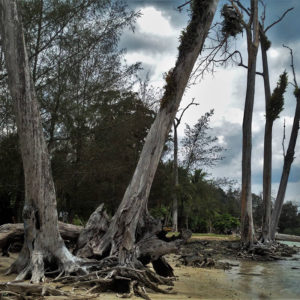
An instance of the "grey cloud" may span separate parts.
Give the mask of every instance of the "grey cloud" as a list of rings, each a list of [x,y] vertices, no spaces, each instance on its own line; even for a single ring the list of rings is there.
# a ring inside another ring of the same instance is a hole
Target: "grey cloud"
[[[290,174],[289,178],[289,182],[298,182],[300,178],[300,166],[298,166],[292,165]],[[278,169],[274,169],[272,173],[272,182],[279,183],[281,178],[282,170],[281,168],[276,168]]]
[[[219,163],[219,166],[226,166],[226,165],[230,166],[232,163],[232,161],[236,160],[239,156],[241,152],[242,134],[241,128],[238,124],[234,123],[231,123],[227,121],[224,121],[221,127],[214,127],[212,130],[212,135],[220,136],[220,135],[224,136],[224,141],[226,144],[225,148],[227,149],[225,153],[224,154],[225,158]]]
[[[151,34],[140,33],[139,31],[134,32],[136,33],[128,32],[124,33],[121,38],[120,42],[119,47],[127,49],[127,52],[142,52],[146,54],[157,54],[161,53],[162,54],[173,51],[177,48],[177,43],[174,37],[164,37],[158,36]]]

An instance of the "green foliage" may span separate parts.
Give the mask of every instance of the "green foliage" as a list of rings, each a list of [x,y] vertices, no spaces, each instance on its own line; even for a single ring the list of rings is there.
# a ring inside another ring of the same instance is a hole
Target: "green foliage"
[[[300,213],[298,213],[298,206],[297,206],[290,201],[283,204],[278,226],[279,228],[279,232],[287,233],[292,234],[296,234],[296,232],[299,232],[300,228]]]
[[[295,235],[300,236],[300,226],[296,228],[287,228],[282,231],[283,234]]]
[[[223,18],[222,25],[222,32],[224,37],[229,35],[235,37],[235,36],[243,31],[241,16],[237,13],[233,7],[225,4],[222,9],[221,14]]]
[[[275,119],[279,117],[280,112],[283,110],[284,102],[284,95],[288,83],[288,79],[286,71],[284,71],[280,76],[278,83],[271,96],[270,102],[267,108],[267,115],[266,113],[267,118],[274,121]]]
[[[294,92],[295,97],[298,98],[300,97],[300,91],[299,87],[295,87]]]
[[[145,107],[141,101],[132,93],[122,93],[115,91],[110,91],[100,94],[90,114],[85,114],[86,120],[81,126],[75,126],[71,121],[65,129],[71,139],[66,143],[60,143],[60,147],[54,150],[52,156],[52,168],[58,197],[60,201],[58,205],[60,210],[68,211],[71,216],[76,212],[85,220],[100,203],[104,202],[109,213],[113,213],[119,205],[137,163],[144,139],[150,126],[153,121],[154,113]]]
[[[79,226],[83,226],[84,224],[82,220],[81,220],[77,214],[76,213],[72,221],[72,224]]]
[[[189,224],[190,227],[189,227],[192,232],[203,233],[207,233],[209,230],[209,226],[207,220],[203,219],[203,218],[196,215],[192,215]]]
[[[223,234],[228,234],[235,230],[239,227],[240,223],[238,218],[234,217],[229,214],[221,214],[223,215],[218,215],[215,219],[213,224],[215,231],[215,232]]]
[[[151,215],[155,218],[162,220],[166,219],[170,213],[170,211],[169,207],[165,206],[166,205],[162,205],[151,209],[150,210]]]

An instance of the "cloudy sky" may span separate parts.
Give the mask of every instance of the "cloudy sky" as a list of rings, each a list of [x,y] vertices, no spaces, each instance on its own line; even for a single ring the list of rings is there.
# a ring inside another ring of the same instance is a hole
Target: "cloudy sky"
[[[242,120],[246,86],[246,69],[235,66],[229,66],[225,68],[218,68],[213,75],[207,74],[201,81],[187,90],[184,96],[181,107],[185,107],[193,97],[200,105],[189,109],[185,115],[179,131],[181,137],[184,133],[184,123],[195,124],[198,118],[210,109],[214,109],[215,113],[211,121],[212,133],[219,137],[219,141],[227,150],[225,154],[226,158],[216,167],[208,171],[215,177],[229,177],[240,182],[241,173]],[[126,60],[130,63],[141,61],[145,72],[150,73],[150,83],[158,88],[164,86],[163,74],[174,66],[177,54],[178,38],[182,29],[186,26],[189,17],[185,11],[179,13],[176,7],[186,2],[175,0],[127,0],[130,7],[141,12],[142,16],[138,19],[134,33],[129,31],[125,33],[122,37],[120,46],[127,49]],[[298,79],[300,85],[300,0],[265,0],[267,7],[266,26],[279,18],[286,9],[294,7],[281,23],[272,28],[268,33],[269,38],[272,42],[272,46],[268,53],[272,90],[276,85],[279,75],[286,69],[289,74],[289,81],[293,80],[290,71],[290,58],[288,50],[282,47],[283,43],[293,48]],[[262,192],[263,143],[265,115],[264,108],[264,92],[262,78],[258,75],[253,120],[252,180],[253,184],[253,192],[258,193]],[[275,120],[273,143],[273,175],[272,196],[276,196],[282,170],[283,158],[282,150],[283,122],[286,121],[286,149],[288,143],[296,102],[292,92],[292,86],[289,86],[285,101],[285,108],[279,119]],[[287,190],[286,199],[300,203],[300,141],[298,141],[296,149],[296,157],[294,161]],[[245,37],[241,37],[232,43],[244,54],[244,61],[247,61]],[[220,14],[218,10],[214,21],[219,21]],[[261,61],[259,57],[257,69],[261,71]],[[224,4],[226,0],[220,0],[220,6]]]

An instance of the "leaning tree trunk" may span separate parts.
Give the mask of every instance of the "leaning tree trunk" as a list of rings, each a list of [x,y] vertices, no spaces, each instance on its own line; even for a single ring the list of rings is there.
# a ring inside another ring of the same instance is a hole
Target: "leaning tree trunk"
[[[172,228],[174,232],[178,232],[178,193],[177,189],[179,184],[178,171],[178,145],[177,126],[175,121],[173,125],[174,129],[174,142],[173,140],[174,146],[174,152],[173,171],[173,192],[172,196],[173,200],[172,205]]]
[[[242,180],[241,203],[241,241],[243,245],[247,247],[252,246],[255,239],[254,227],[253,223],[252,204],[251,181],[251,163],[252,141],[252,120],[255,90],[256,68],[256,64],[259,42],[258,5],[257,0],[251,0],[251,17],[252,23],[247,26],[246,30],[247,36],[248,58],[247,86],[243,122],[242,170]]]
[[[287,152],[284,159],[284,164],[279,187],[277,195],[275,202],[274,209],[272,213],[271,222],[271,239],[275,241],[275,236],[280,217],[281,212],[284,200],[290,171],[292,163],[294,159],[295,149],[299,129],[300,115],[300,95],[299,88],[296,88],[296,102],[297,100],[296,106],[292,129],[288,147]]]
[[[23,211],[24,229],[25,236],[23,248],[16,262],[11,266],[10,272],[19,272],[17,279],[23,279],[31,274],[32,282],[38,282],[44,279],[44,262],[54,261],[61,270],[69,273],[77,270],[79,260],[68,251],[59,233],[55,190],[50,168],[50,162],[43,134],[38,103],[30,73],[30,71],[22,26],[17,11],[17,5],[15,0],[0,0],[0,28],[2,45],[4,50],[6,66],[8,73],[8,83],[14,106],[24,170],[25,184],[25,203]]]
[[[160,242],[158,244],[151,240],[160,229],[159,227],[148,214],[147,206],[147,202],[153,180],[162,152],[163,148],[191,73],[198,56],[202,49],[206,37],[212,22],[218,2],[218,0],[195,0],[191,2],[192,10],[192,15],[191,20],[185,32],[182,33],[181,41],[178,58],[174,69],[170,70],[166,77],[166,83],[164,96],[161,100],[161,107],[153,124],[146,138],[144,146],[137,166],[133,176],[120,205],[112,220],[106,233],[98,244],[94,244],[93,251],[94,255],[103,255],[108,252],[112,255],[117,255],[121,264],[131,264],[147,244],[148,252],[155,256],[157,252],[163,255],[165,251],[169,251]]]
[[[266,118],[264,138],[264,154],[263,177],[263,214],[262,231],[262,235],[261,239],[263,243],[268,243],[270,239],[270,233],[271,211],[271,193],[272,171],[272,136],[273,120],[268,113],[268,109],[271,104],[271,94],[268,65],[267,52],[269,45],[268,41],[265,35],[262,31],[264,29],[260,28],[261,32],[260,34],[261,40],[261,48],[263,71],[263,75],[265,95],[265,104]]]

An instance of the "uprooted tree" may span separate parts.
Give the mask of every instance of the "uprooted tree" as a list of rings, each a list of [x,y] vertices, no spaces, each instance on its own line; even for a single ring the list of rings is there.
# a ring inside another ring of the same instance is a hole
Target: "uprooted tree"
[[[218,0],[195,0],[191,2],[192,13],[190,23],[182,35],[178,58],[174,69],[170,70],[166,77],[165,93],[161,101],[161,108],[148,134],[136,169],[122,201],[116,213],[111,221],[107,219],[101,205],[91,217],[86,230],[82,232],[79,241],[85,242],[78,247],[77,252],[80,256],[103,258],[100,263],[89,262],[72,254],[66,247],[59,233],[56,206],[55,190],[51,173],[49,156],[43,134],[38,102],[30,72],[22,25],[18,16],[16,0],[0,0],[0,29],[2,44],[4,51],[10,92],[13,100],[16,117],[25,177],[25,204],[23,212],[24,226],[24,244],[18,258],[8,271],[18,273],[18,279],[23,279],[31,275],[31,282],[39,282],[43,280],[45,275],[45,264],[55,269],[61,274],[84,273],[88,271],[87,264],[98,269],[111,264],[116,267],[120,265],[138,268],[143,264],[152,261],[157,272],[163,275],[169,275],[173,272],[161,256],[176,249],[178,244],[174,242],[169,243],[158,239],[158,234],[161,230],[161,224],[150,216],[147,209],[147,202],[151,186],[160,158],[167,135],[170,129],[194,65],[202,48],[216,10]],[[136,272],[132,276],[136,282],[140,280],[154,289],[150,281],[156,278],[148,274]],[[128,271],[116,269],[110,274],[110,278],[117,275],[128,283]],[[158,283],[165,283],[161,279]],[[112,279],[107,279],[106,284]]]

